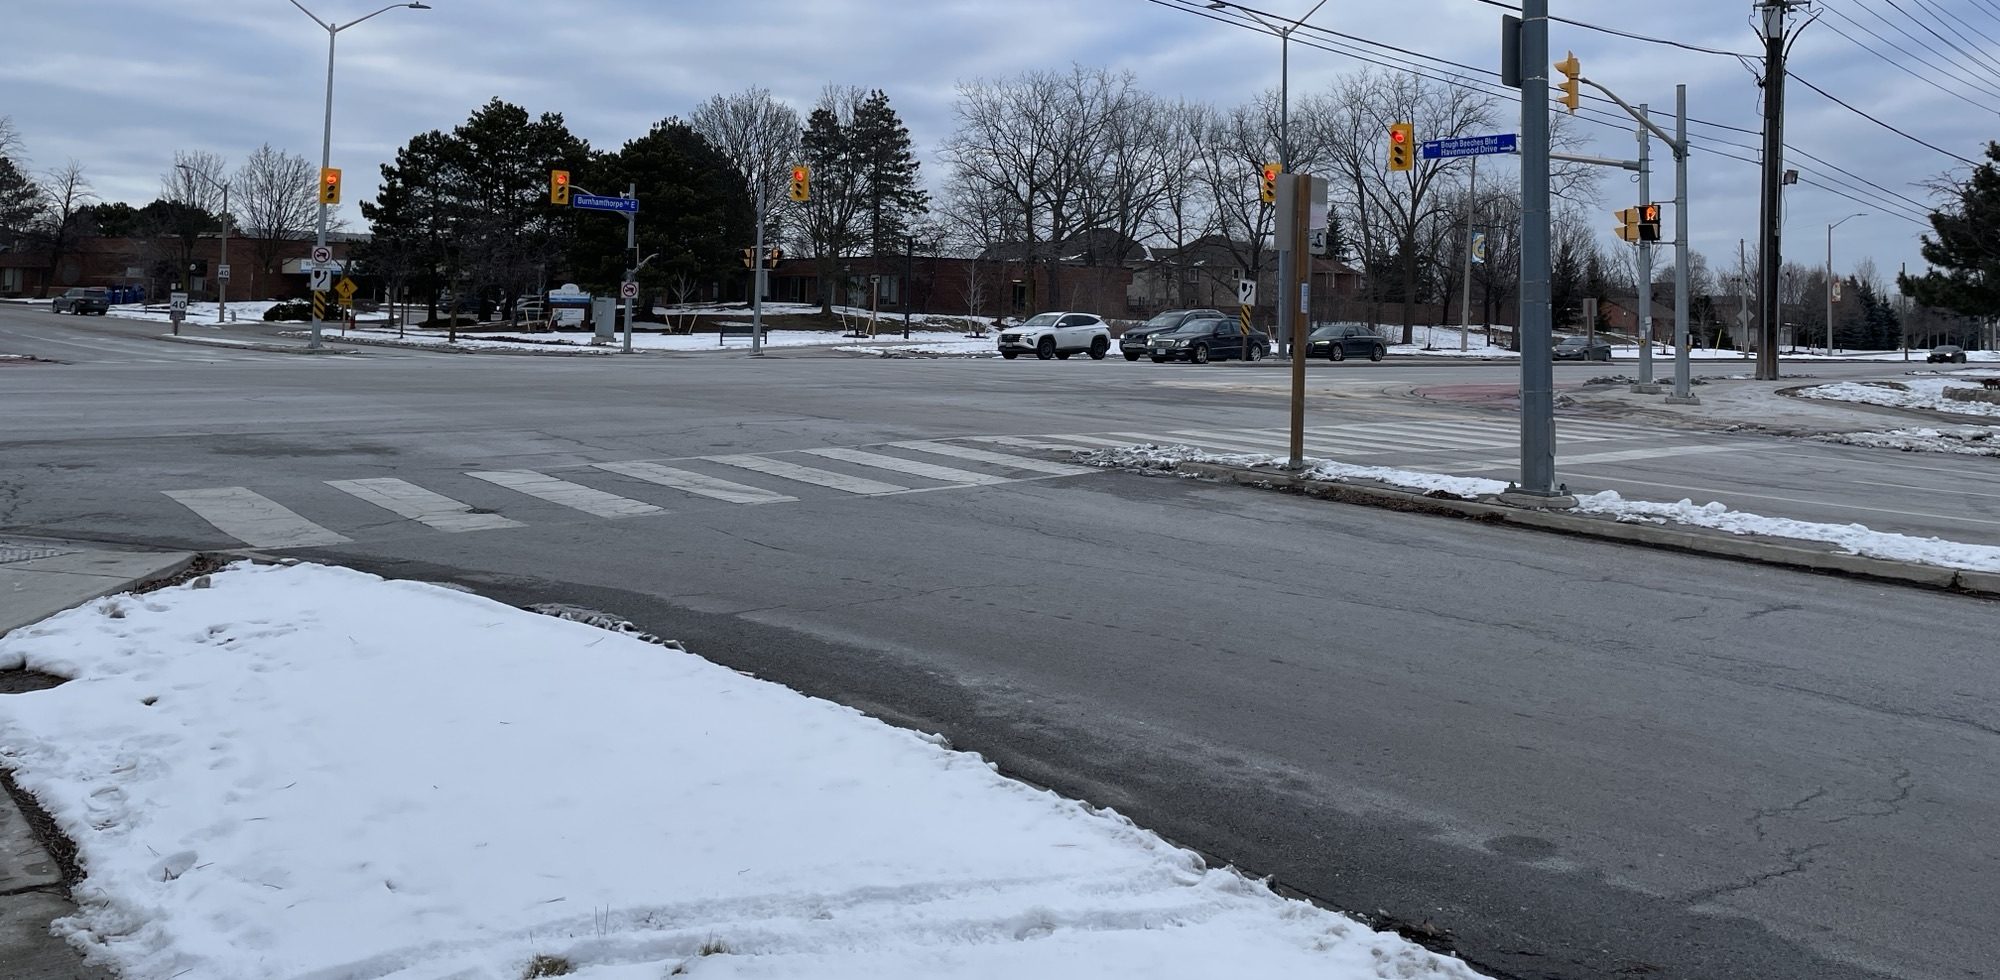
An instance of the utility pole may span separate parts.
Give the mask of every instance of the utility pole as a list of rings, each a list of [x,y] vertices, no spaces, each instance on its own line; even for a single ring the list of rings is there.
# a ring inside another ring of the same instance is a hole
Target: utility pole
[[[904,309],[903,322],[903,339],[909,339],[911,331],[911,307],[914,295],[913,276],[914,251],[916,244],[914,235],[906,235],[906,253],[905,274],[902,285],[902,297]]]
[[[1778,284],[1781,259],[1781,183],[1783,171],[1783,120],[1786,49],[1785,17],[1791,8],[1803,5],[1807,0],[1756,0],[1766,45],[1764,84],[1764,138],[1760,220],[1759,323],[1756,374],[1758,380],[1778,380],[1779,374],[1778,327],[1782,317]]]
[[[1674,390],[1665,400],[1670,404],[1698,404],[1699,400],[1691,392],[1689,315],[1690,309],[1689,281],[1691,244],[1690,239],[1688,160],[1691,150],[1687,130],[1687,101],[1686,84],[1676,86],[1676,133],[1673,148],[1676,158],[1676,231],[1675,334],[1676,352]]]
[[[1521,350],[1521,437],[1520,478],[1513,491],[1531,498],[1558,498],[1563,495],[1555,480],[1555,439],[1550,300],[1550,77],[1548,0],[1522,0],[1519,58],[1522,67],[1521,178],[1522,195],[1520,344]]]
[[[1632,390],[1639,393],[1658,393],[1654,378],[1653,351],[1653,316],[1652,243],[1642,241],[1636,244],[1639,274],[1638,321],[1641,336],[1639,378]],[[1645,124],[1649,117],[1649,105],[1643,102],[1638,108],[1642,124],[1637,128],[1640,202],[1642,208],[1652,203],[1650,184],[1651,134]]]
[[[751,290],[753,294],[752,305],[752,341],[751,356],[763,356],[762,343],[761,301],[764,281],[764,252],[765,192],[766,176],[761,165],[753,163],[752,167],[756,184],[756,223],[753,254]]]

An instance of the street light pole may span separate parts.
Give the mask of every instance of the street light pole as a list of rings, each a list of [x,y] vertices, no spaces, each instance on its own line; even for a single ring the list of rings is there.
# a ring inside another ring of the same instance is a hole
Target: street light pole
[[[1826,323],[1827,355],[1830,359],[1833,354],[1833,284],[1834,280],[1833,257],[1833,232],[1840,225],[1854,218],[1866,216],[1866,212],[1851,215],[1827,226],[1827,253],[1825,290],[1826,294]]]
[[[333,78],[336,37],[339,32],[393,9],[401,8],[418,9],[430,9],[428,5],[418,0],[391,4],[345,24],[322,20],[297,0],[289,1],[328,33],[328,52],[324,107],[322,150],[322,174],[330,165],[330,148]],[[327,244],[328,205],[322,200],[318,208],[316,248],[324,248]],[[310,349],[322,348],[322,320],[316,303],[311,323]],[[454,295],[454,306],[458,299]]]
[[[217,324],[225,323],[226,314],[228,277],[225,272],[228,268],[228,255],[227,248],[231,230],[229,211],[229,187],[227,183],[217,181],[185,164],[175,164],[178,168],[191,175],[196,176],[222,191],[222,234],[218,264],[218,307]]]

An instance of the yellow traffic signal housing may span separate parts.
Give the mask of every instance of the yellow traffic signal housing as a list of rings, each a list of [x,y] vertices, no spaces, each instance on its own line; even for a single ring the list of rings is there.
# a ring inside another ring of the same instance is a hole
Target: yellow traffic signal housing
[[[1628,208],[1614,212],[1618,223],[1615,229],[1616,233],[1621,240],[1631,244],[1640,241],[1640,226],[1641,208]]]
[[[319,189],[319,203],[327,205],[339,205],[341,198],[341,172],[339,168],[326,167],[322,168]]]
[[[784,254],[781,248],[777,246],[769,246],[766,250],[765,256],[767,268],[775,268],[782,259]]]
[[[1260,200],[1266,204],[1276,203],[1277,198],[1277,182],[1284,169],[1280,163],[1267,163],[1261,168],[1260,177]]]
[[[1415,166],[1416,147],[1414,140],[1414,125],[1408,122],[1399,122],[1389,125],[1388,163],[1388,169],[1393,172],[1404,172],[1413,170]]]
[[[568,170],[551,170],[549,184],[549,193],[550,203],[560,206],[566,206],[570,204],[571,193],[570,174]]]
[[[1641,206],[1638,224],[1638,232],[1639,240],[1645,242],[1658,242],[1662,240],[1661,231],[1661,205],[1649,203]]]
[[[803,165],[794,165],[791,169],[790,184],[788,190],[788,197],[795,202],[805,202],[810,200],[810,168]]]
[[[755,251],[753,248],[744,248],[740,250],[742,265],[747,268],[755,268],[756,264]]]
[[[1556,63],[1555,67],[1567,78],[1560,86],[1561,95],[1557,100],[1566,106],[1572,115],[1578,110],[1580,103],[1580,63],[1573,52],[1568,52],[1564,60]]]

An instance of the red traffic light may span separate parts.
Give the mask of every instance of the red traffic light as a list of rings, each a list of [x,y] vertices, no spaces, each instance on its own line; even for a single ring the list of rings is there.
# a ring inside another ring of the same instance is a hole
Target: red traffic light
[[[809,180],[809,169],[803,166],[794,166],[791,170],[791,180],[795,182],[803,182]]]
[[[1407,139],[1407,135],[1401,128],[1396,129],[1392,129],[1390,133],[1390,137],[1393,142],[1399,145],[1405,143]]]
[[[1267,181],[1275,181],[1280,174],[1281,168],[1276,165],[1266,165],[1262,171],[1262,178]]]
[[[570,179],[568,173],[559,171],[554,174],[553,179],[554,183],[558,186],[567,186]]]

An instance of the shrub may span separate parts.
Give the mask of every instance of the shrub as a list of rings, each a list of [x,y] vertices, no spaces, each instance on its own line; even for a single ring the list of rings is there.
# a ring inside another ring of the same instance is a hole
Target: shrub
[[[268,308],[263,315],[264,321],[307,321],[311,319],[312,306],[309,300],[295,300],[276,303]]]

